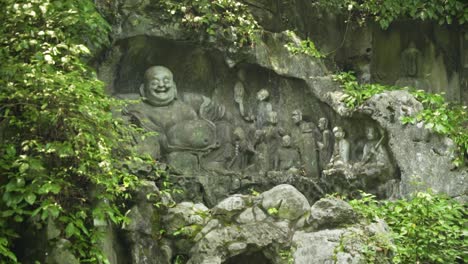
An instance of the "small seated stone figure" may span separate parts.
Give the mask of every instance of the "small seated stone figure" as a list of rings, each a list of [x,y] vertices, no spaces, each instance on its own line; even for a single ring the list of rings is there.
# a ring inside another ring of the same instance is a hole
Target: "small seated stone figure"
[[[300,167],[301,166],[300,162],[300,158],[299,151],[291,146],[291,137],[288,135],[284,135],[282,138],[282,143],[281,147],[278,151],[278,168],[275,170],[296,172]]]
[[[318,148],[316,138],[318,135],[318,131],[315,125],[311,122],[305,122],[303,119],[302,111],[296,108],[291,114],[291,118],[295,125],[292,130],[292,137],[294,140],[293,144],[299,149],[301,159],[304,169],[306,175],[311,178],[318,179],[320,174],[318,162],[319,162],[318,152]]]
[[[391,170],[392,164],[387,151],[383,145],[383,141],[384,137],[383,134],[379,139],[376,130],[372,127],[368,127],[366,130],[366,135],[367,141],[364,146],[361,161],[355,164],[355,168],[356,174],[363,176],[366,178],[367,185],[372,185],[371,181],[380,179],[385,180],[390,179],[392,175],[389,175]]]
[[[171,165],[185,171],[196,169],[199,165],[200,155],[211,151],[219,147],[221,140],[216,137],[220,134],[216,132],[218,124],[223,123],[227,127],[230,123],[224,107],[215,103],[210,99],[202,95],[186,93],[188,94],[178,95],[172,72],[168,68],[161,66],[152,66],[144,73],[144,82],[140,87],[141,103],[131,105],[124,111],[130,120],[150,132],[157,132],[156,140],[151,141],[160,146],[163,158]]]
[[[324,117],[323,117],[319,119],[318,126],[319,129],[321,134],[321,140],[317,142],[318,147],[319,151],[320,168],[322,168],[322,169],[327,165],[330,160],[333,150],[332,140],[333,140],[332,136],[332,132],[329,130],[328,125],[328,119]]]
[[[401,57],[401,64],[402,76],[396,81],[395,85],[402,87],[407,87],[406,86],[431,92],[430,84],[428,80],[423,78],[422,75],[421,56],[421,52],[416,48],[414,43],[412,41],[408,47],[402,52]]]
[[[261,129],[266,125],[268,118],[269,113],[273,111],[272,106],[270,102],[268,102],[269,96],[269,92],[265,89],[261,89],[261,90],[257,92],[257,104],[256,109],[255,124],[257,129]]]

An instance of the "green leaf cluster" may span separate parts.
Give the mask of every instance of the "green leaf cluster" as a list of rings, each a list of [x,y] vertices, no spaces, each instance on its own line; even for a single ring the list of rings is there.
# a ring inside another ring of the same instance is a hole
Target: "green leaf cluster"
[[[374,95],[381,93],[387,90],[394,90],[399,88],[392,86],[388,86],[377,84],[360,84],[357,80],[355,76],[352,72],[342,72],[333,76],[334,81],[339,82],[341,86],[347,95],[344,101],[348,108],[354,109],[362,105],[363,103]]]
[[[397,19],[408,17],[412,19],[437,21],[440,24],[451,24],[455,22],[461,25],[468,22],[468,2],[461,0],[343,0],[319,0],[318,4],[323,7],[333,10],[342,10],[350,12],[360,23],[364,22],[369,17],[378,23],[384,29],[388,28],[391,23]]]
[[[393,201],[377,201],[373,195],[363,193],[361,199],[351,200],[350,203],[356,211],[360,213],[369,220],[373,220],[377,218],[384,219],[388,224],[392,232],[395,245],[395,251],[392,261],[395,263],[466,263],[467,259],[467,249],[463,231],[466,224],[466,208],[458,202],[448,197],[428,192],[417,192],[409,199],[404,199]]]
[[[323,58],[325,57],[316,47],[314,42],[308,38],[305,40],[301,40],[297,43],[293,42],[289,42],[285,44],[286,49],[292,54],[294,55],[299,54],[303,54],[308,55],[314,58]],[[296,37],[294,33],[290,31],[286,32],[291,38],[295,38]]]
[[[180,1],[172,0],[157,0],[156,7],[165,11],[166,19],[171,21],[180,22],[185,26],[193,30],[199,30],[206,33],[220,41],[225,40],[239,47],[254,43],[259,26],[247,6],[243,2],[232,0],[184,0]]]
[[[129,196],[128,192],[138,184],[138,178],[128,170],[126,164],[138,161],[153,162],[146,159],[140,159],[124,146],[129,146],[137,132],[113,117],[112,112],[121,104],[105,95],[103,83],[97,80],[95,72],[84,62],[92,57],[89,49],[98,49],[108,43],[109,26],[101,17],[90,0],[4,0],[0,2],[2,27],[0,27],[0,119],[0,263],[17,263],[17,257],[12,250],[15,240],[20,234],[21,223],[32,223],[38,228],[43,228],[51,218],[62,231],[59,237],[71,240],[71,249],[82,262],[96,263],[107,262],[96,247],[99,235],[92,222],[98,220],[119,224],[125,219],[116,204]]]

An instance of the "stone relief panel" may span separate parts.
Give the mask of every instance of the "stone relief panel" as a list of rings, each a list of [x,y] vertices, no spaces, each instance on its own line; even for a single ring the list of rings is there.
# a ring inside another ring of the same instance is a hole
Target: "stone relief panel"
[[[175,184],[186,190],[191,190],[190,196],[193,201],[203,201],[209,204],[214,204],[231,193],[246,192],[250,189],[263,190],[282,183],[293,184],[313,200],[327,192],[353,188],[367,189],[378,193],[378,187],[395,177],[395,165],[387,151],[386,139],[373,129],[374,125],[368,120],[347,120],[337,117],[332,110],[313,95],[302,81],[283,77],[255,65],[241,64],[231,68],[208,52],[189,46],[176,50],[193,59],[188,63],[183,61],[173,62],[169,56],[174,51],[171,46],[154,40],[155,52],[148,52],[138,38],[122,46],[129,51],[120,57],[120,67],[115,74],[114,92],[117,97],[137,99],[136,103],[129,104],[124,113],[126,119],[150,132],[157,132],[143,140],[136,140],[137,147],[143,152],[150,154],[155,160],[168,164]],[[142,59],[137,50],[147,51],[143,65],[149,65],[148,60],[166,62],[174,67],[151,65],[143,69],[136,59]],[[372,129],[367,138],[366,129]],[[179,54],[176,58],[184,57]]]

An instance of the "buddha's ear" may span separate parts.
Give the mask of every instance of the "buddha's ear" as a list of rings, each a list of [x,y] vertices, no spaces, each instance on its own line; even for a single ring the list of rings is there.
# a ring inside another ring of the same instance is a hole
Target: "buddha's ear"
[[[174,98],[178,98],[178,96],[177,87],[175,82],[173,82],[174,90]]]
[[[139,88],[139,92],[141,97],[142,97],[143,100],[146,100],[147,99],[145,93],[144,84],[141,84]]]

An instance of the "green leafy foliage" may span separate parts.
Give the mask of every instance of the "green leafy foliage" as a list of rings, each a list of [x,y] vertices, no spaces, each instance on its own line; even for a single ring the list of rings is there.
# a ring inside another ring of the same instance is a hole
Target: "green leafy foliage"
[[[395,19],[407,17],[420,20],[432,20],[436,21],[440,24],[451,24],[456,22],[461,25],[468,22],[468,4],[462,0],[376,0],[320,0],[317,4],[332,10],[344,10],[349,11],[361,24],[369,17],[380,24],[381,28],[386,29]]]
[[[315,58],[324,58],[325,56],[319,51],[317,49],[314,43],[314,42],[309,39],[305,39],[307,40],[300,40],[299,43],[290,42],[286,44],[285,45],[286,49],[291,53],[295,55],[296,54],[305,54]],[[296,38],[295,34],[290,31],[288,31],[288,35],[292,38]]]
[[[277,208],[273,207],[272,208],[268,208],[267,211],[268,214],[273,216],[278,215],[279,211]]]
[[[360,84],[352,72],[343,72],[333,76],[334,80],[340,83],[341,86],[344,90],[347,95],[344,101],[347,107],[352,109],[356,108],[361,105],[367,100],[376,94],[382,93],[384,91],[397,89],[396,87],[390,86],[386,86],[378,84]]]
[[[446,196],[434,194],[430,192],[417,192],[408,200],[404,199],[393,201],[377,201],[373,195],[362,193],[362,199],[352,200],[349,202],[357,212],[361,213],[365,217],[370,220],[377,218],[383,219],[387,222],[393,233],[395,248],[393,263],[455,263],[467,260],[466,249],[466,243],[464,242],[463,229],[465,224],[466,208],[456,201]]]
[[[293,248],[287,248],[289,249],[280,250],[279,253],[280,258],[286,263],[289,264],[293,264],[294,262]]]
[[[153,162],[138,157],[125,147],[133,140],[129,135],[137,135],[136,129],[123,125],[123,121],[114,118],[111,111],[119,107],[119,103],[105,94],[103,84],[97,80],[94,71],[83,62],[90,57],[90,48],[97,49],[108,43],[108,25],[97,12],[91,0],[5,0],[0,2],[2,26],[0,32],[0,129],[0,259],[2,263],[17,262],[16,256],[11,250],[18,235],[18,224],[27,220],[42,229],[50,218],[63,230],[61,237],[71,240],[72,250],[82,263],[98,263],[107,262],[96,247],[100,235],[93,226],[93,220],[109,221],[119,225],[125,218],[115,204],[122,199],[130,197],[128,192],[138,184],[138,178],[128,170],[126,164],[138,162]],[[90,197],[90,190],[94,190],[94,195]]]
[[[200,30],[205,32],[219,40],[226,40],[235,45],[241,47],[254,42],[255,38],[255,34],[259,27],[257,22],[254,18],[245,4],[239,1],[231,0],[184,0],[180,1],[170,0],[160,0],[156,2],[156,7],[166,11],[166,19],[178,22],[193,30]]]

